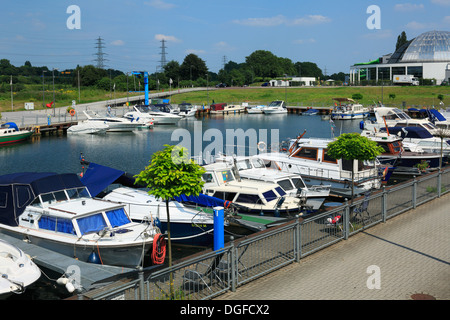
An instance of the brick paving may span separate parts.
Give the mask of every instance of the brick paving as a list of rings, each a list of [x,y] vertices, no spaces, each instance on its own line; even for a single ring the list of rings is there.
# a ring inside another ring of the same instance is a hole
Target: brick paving
[[[294,263],[265,276],[237,288],[236,292],[228,292],[214,300],[318,300],[322,299],[333,300],[337,299],[354,300],[412,300],[411,296],[415,294],[429,295],[439,300],[450,300],[450,193],[388,220],[318,252],[304,258],[298,263]],[[380,289],[373,286],[379,282]]]

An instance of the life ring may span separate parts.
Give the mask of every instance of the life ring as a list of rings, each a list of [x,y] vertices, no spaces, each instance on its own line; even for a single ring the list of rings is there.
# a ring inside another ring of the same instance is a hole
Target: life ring
[[[73,109],[72,108],[69,112],[70,115],[73,116],[75,115],[75,110]]]
[[[155,265],[164,263],[164,261],[166,253],[166,243],[165,238],[163,234],[158,233],[154,236],[153,240],[153,244],[151,256],[152,263]]]
[[[260,141],[257,145],[259,151],[265,151],[266,149],[266,143],[264,141]]]

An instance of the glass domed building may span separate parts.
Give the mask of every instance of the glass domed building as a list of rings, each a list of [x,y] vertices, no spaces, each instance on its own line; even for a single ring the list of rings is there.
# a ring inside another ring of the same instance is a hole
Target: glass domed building
[[[354,84],[364,80],[373,80],[377,81],[384,80],[392,80],[394,75],[412,75],[417,78],[422,79],[435,79],[438,86],[442,81],[450,82],[450,32],[446,31],[430,31],[424,33],[409,41],[397,49],[394,53],[385,55],[375,60],[365,63],[357,63],[350,67],[350,82]]]

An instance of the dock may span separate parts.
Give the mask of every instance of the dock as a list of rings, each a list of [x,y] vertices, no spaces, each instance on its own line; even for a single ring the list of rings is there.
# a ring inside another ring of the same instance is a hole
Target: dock
[[[78,278],[81,283],[77,284],[85,290],[91,290],[96,282],[103,282],[107,279],[129,272],[136,271],[136,269],[111,266],[96,264],[85,262],[59,254],[54,251],[43,248],[11,236],[4,234],[0,232],[0,239],[1,239],[17,247],[30,256],[35,263],[40,267],[54,272],[61,275],[68,273],[79,268],[79,274],[70,278],[77,280]]]

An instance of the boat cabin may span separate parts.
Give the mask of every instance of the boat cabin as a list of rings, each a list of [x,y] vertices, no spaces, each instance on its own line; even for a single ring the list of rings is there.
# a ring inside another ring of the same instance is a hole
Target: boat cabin
[[[210,110],[213,111],[224,111],[227,105],[227,103],[214,103],[216,104],[211,104],[210,106]]]

